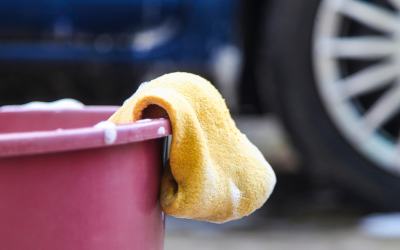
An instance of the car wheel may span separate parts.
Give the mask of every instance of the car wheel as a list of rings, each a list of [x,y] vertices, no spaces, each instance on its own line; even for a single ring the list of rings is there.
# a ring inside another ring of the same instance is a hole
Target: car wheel
[[[308,161],[309,171],[319,178],[328,179],[364,197],[388,210],[400,209],[400,115],[400,0],[274,0],[269,4],[264,29],[263,49],[258,70],[260,93],[267,93],[275,108],[283,120],[296,145]]]

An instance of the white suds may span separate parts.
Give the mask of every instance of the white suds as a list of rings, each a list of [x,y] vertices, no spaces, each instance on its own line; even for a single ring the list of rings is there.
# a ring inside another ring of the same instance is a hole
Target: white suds
[[[230,189],[231,199],[233,207],[233,214],[234,214],[237,219],[239,215],[239,213],[238,215],[237,210],[239,206],[242,196],[241,192],[233,182],[234,181],[230,180],[229,185],[230,185]]]
[[[117,137],[116,125],[113,123],[109,121],[102,121],[92,127],[97,128],[104,129],[104,140],[105,144],[109,145],[114,143],[116,141]]]
[[[164,127],[160,127],[157,132],[158,135],[164,135],[165,133],[166,132]]]
[[[146,81],[148,82],[144,82],[140,84],[136,92],[138,91],[150,83],[150,81]]]
[[[123,102],[123,105],[125,105],[133,96],[136,92],[134,94]]]
[[[151,121],[151,119],[143,119],[135,121],[138,122],[138,123]]]
[[[203,181],[206,188],[202,191],[199,198],[201,202],[200,201],[199,208],[199,215],[204,216],[208,216],[209,214],[209,209],[214,206],[213,205],[218,198],[218,186],[216,182],[216,174],[210,163],[204,163],[204,165],[202,169],[203,173],[202,174]]]
[[[11,110],[9,111],[18,110],[72,110],[79,110],[84,108],[84,104],[76,100],[72,99],[62,99],[52,102],[31,102],[26,104],[20,105],[10,105],[2,106],[1,109],[4,110]]]
[[[150,81],[148,82],[144,82],[140,84],[138,88],[133,95],[124,101],[123,105],[125,105],[125,103],[126,103],[131,99],[132,99],[133,96],[141,89],[150,83]]]

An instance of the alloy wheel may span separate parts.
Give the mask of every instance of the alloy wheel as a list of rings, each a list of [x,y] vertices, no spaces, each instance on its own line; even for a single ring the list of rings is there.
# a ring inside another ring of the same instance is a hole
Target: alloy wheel
[[[377,166],[392,174],[400,176],[400,32],[400,0],[322,0],[315,21],[313,37],[313,65],[318,93],[331,119],[341,133],[353,146],[358,151]]]

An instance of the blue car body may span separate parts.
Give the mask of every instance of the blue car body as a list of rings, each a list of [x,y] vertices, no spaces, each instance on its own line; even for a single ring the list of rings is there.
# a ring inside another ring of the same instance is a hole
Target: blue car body
[[[18,61],[53,62],[61,61],[84,62],[96,61],[141,63],[156,60],[168,60],[180,63],[201,64],[207,64],[217,48],[224,45],[236,43],[235,26],[235,15],[237,7],[237,1],[233,0],[2,0],[0,4],[0,62]]]

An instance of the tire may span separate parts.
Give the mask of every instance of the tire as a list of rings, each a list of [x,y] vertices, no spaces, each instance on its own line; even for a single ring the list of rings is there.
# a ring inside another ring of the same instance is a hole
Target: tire
[[[400,210],[400,166],[393,168],[384,165],[376,152],[366,151],[362,148],[364,144],[356,141],[352,134],[344,128],[336,116],[343,116],[343,113],[332,111],[331,103],[334,93],[324,90],[323,83],[324,71],[319,68],[318,51],[316,53],[316,31],[320,22],[325,21],[321,11],[328,0],[272,0],[268,6],[264,28],[264,35],[257,72],[260,93],[266,106],[273,108],[283,121],[295,145],[305,158],[306,164],[306,171],[316,180],[327,180],[375,204],[383,211]],[[368,114],[368,109],[363,106],[364,111],[358,106],[362,106],[357,96],[347,103],[353,108],[357,108],[357,114],[361,117]],[[392,142],[380,133],[389,126],[384,124],[374,134],[388,143]],[[386,122],[392,122],[399,117],[397,110]],[[383,0],[350,0],[349,2],[369,1],[369,5]],[[350,20],[339,28],[347,31]],[[342,69],[354,62],[348,58],[349,64],[341,65]],[[365,29],[359,29],[360,35],[364,35]],[[348,79],[341,70],[342,76],[341,80]],[[337,58],[337,63],[342,63],[343,58]],[[382,93],[387,89],[377,89]],[[366,63],[358,58],[360,64]],[[369,97],[369,102],[375,101]],[[362,67],[368,68],[371,64]],[[357,136],[357,130],[353,133]],[[380,148],[372,148],[373,151]]]

